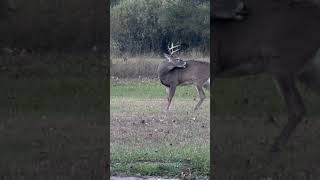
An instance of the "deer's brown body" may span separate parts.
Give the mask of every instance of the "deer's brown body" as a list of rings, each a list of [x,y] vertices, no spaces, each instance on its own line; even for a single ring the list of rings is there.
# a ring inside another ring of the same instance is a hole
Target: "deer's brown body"
[[[184,62],[186,62],[186,67],[184,68],[174,68],[170,70],[169,69],[168,62],[163,62],[159,67],[158,73],[159,71],[159,77],[162,84],[167,87],[173,86],[197,84],[205,84],[205,82],[209,79],[210,73],[210,64],[207,62],[189,60]]]
[[[203,87],[209,89],[210,83],[210,64],[207,62],[198,61],[192,60],[184,61],[178,58],[174,58],[168,55],[165,55],[167,61],[161,63],[158,67],[158,73],[160,81],[165,87],[166,85],[167,97],[168,103],[166,108],[168,111],[177,86],[184,85],[189,85],[194,84],[199,94],[200,99],[196,106],[195,105],[195,110],[197,110],[205,99],[205,95]]]
[[[212,20],[213,37],[212,42],[214,50],[213,59],[215,63],[214,71],[215,77],[236,77],[246,75],[252,75],[266,73],[272,76],[275,80],[286,103],[288,111],[288,121],[273,145],[272,150],[279,150],[280,146],[285,144],[297,125],[302,119],[305,113],[305,108],[301,97],[296,86],[296,80],[300,79],[308,86],[320,92],[320,65],[318,59],[313,58],[320,47],[320,8],[312,4],[303,2],[299,4],[295,4],[290,0],[259,0],[247,0],[246,3],[250,10],[249,16],[243,21],[218,21]]]

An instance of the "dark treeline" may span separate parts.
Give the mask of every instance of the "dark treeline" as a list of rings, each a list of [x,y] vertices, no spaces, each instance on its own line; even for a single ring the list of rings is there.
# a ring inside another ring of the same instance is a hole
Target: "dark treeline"
[[[23,49],[31,49],[35,51],[48,51],[52,50],[63,51],[80,51],[89,50],[93,47],[101,47],[106,46],[107,28],[106,22],[108,23],[106,15],[108,9],[106,1],[102,0],[27,0],[0,0],[0,48]]]
[[[112,0],[111,3],[111,53],[115,56],[126,54],[135,55],[147,53],[157,53],[162,52],[169,42],[179,43],[183,45],[183,48],[188,50],[195,49],[199,52],[209,54],[210,30],[210,0]]]

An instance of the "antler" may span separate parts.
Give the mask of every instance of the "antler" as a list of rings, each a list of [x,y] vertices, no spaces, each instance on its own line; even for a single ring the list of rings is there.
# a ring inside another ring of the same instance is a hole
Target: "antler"
[[[178,45],[174,46],[172,42],[171,44],[171,46],[170,48],[168,44],[168,50],[171,56],[175,53],[181,49],[179,49],[173,50],[176,48],[180,46],[181,45]]]

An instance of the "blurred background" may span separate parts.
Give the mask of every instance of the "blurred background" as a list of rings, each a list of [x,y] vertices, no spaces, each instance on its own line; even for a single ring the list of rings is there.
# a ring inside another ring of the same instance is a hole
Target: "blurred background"
[[[108,21],[107,14],[109,10],[106,1],[100,0],[87,1],[83,0],[32,0],[28,1],[18,0],[1,0],[0,5],[0,81],[2,85],[0,89],[0,152],[1,156],[0,165],[0,178],[5,179],[101,179],[106,173],[107,138],[106,133],[107,129],[106,116],[108,85],[106,80],[108,47]]]

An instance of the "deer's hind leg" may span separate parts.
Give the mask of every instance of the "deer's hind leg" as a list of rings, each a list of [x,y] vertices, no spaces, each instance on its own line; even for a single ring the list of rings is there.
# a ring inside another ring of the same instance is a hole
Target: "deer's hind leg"
[[[271,151],[279,151],[281,146],[285,145],[287,142],[290,136],[305,114],[305,108],[300,94],[296,86],[294,78],[289,76],[285,76],[287,77],[277,77],[276,79],[280,92],[282,95],[286,103],[288,114],[288,121],[284,128],[282,130],[280,134],[276,139],[275,142],[272,147]]]
[[[203,88],[203,86],[201,85],[196,85],[196,88],[198,92],[200,100],[199,101],[195,107],[194,110],[200,109],[199,108],[203,102],[205,98],[205,94]]]
[[[176,86],[171,86],[166,88],[167,96],[168,103],[166,109],[166,110],[170,110],[169,109],[171,102],[176,90]]]

